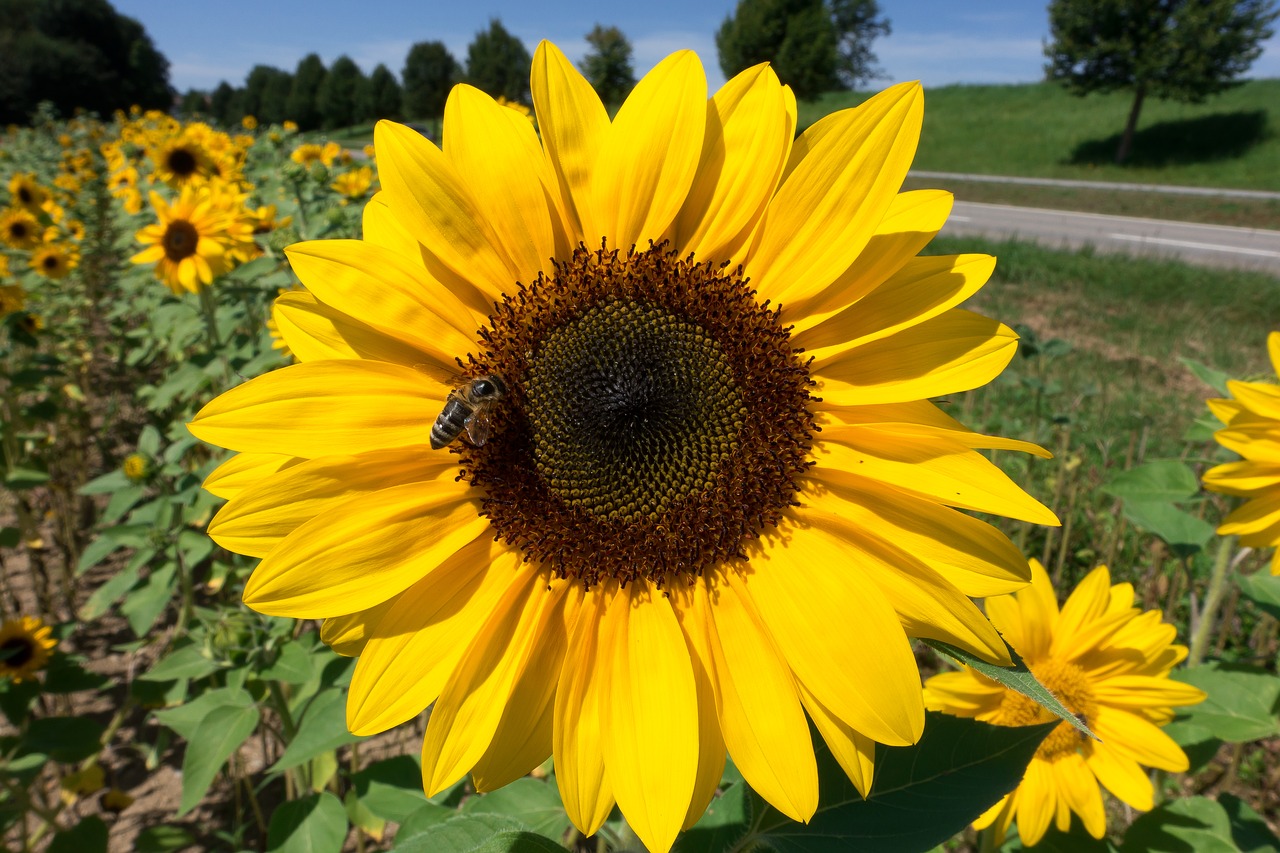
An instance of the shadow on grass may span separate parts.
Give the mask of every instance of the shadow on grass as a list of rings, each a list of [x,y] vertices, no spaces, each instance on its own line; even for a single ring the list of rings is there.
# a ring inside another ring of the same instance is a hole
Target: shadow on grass
[[[1124,165],[1138,167],[1159,167],[1230,159],[1242,156],[1270,135],[1265,110],[1214,113],[1200,118],[1161,122],[1135,132],[1133,148],[1129,158]],[[1074,164],[1111,164],[1122,134],[1117,133],[1103,139],[1085,141],[1078,145],[1067,162]]]

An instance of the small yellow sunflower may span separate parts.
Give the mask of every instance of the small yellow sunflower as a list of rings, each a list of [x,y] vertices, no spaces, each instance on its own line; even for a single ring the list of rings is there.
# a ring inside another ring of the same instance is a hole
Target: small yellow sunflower
[[[258,126],[258,122],[255,116],[249,115],[244,115],[241,120],[241,125],[244,130],[251,131],[255,130]]]
[[[21,310],[26,306],[26,292],[22,285],[0,285],[0,318]]]
[[[0,212],[0,240],[16,250],[31,250],[40,244],[44,229],[34,215],[26,209],[19,207]]]
[[[137,452],[127,455],[122,464],[122,471],[129,480],[136,483],[144,481],[150,472],[151,464],[148,457]]]
[[[309,166],[315,163],[323,162],[324,154],[324,149],[321,145],[312,143],[304,143],[296,148],[290,155],[290,159],[294,162],[304,166]]]
[[[277,206],[273,204],[261,206],[251,210],[246,210],[247,218],[252,227],[252,233],[257,234],[268,233],[278,229],[288,227],[292,222],[291,215],[276,219]]]
[[[30,678],[48,663],[51,651],[58,642],[52,635],[52,629],[38,617],[23,617],[7,620],[0,627],[0,677],[7,677],[17,682]]]
[[[16,207],[21,207],[33,212],[39,211],[42,205],[48,198],[48,193],[36,180],[34,175],[30,173],[17,173],[12,176],[8,185],[12,204]]]
[[[1226,427],[1214,433],[1218,443],[1241,456],[1241,460],[1216,466],[1202,475],[1205,489],[1245,498],[1245,502],[1227,516],[1217,530],[1220,535],[1239,535],[1241,544],[1255,549],[1280,546],[1280,390],[1280,384],[1231,380],[1227,385],[1232,398],[1207,400],[1208,407]],[[1280,375],[1280,332],[1273,332],[1267,337],[1268,352],[1274,370]],[[1271,561],[1271,575],[1280,575],[1280,549],[1276,549]]]
[[[190,185],[198,185],[220,174],[217,162],[198,134],[186,132],[179,136],[166,140],[155,149],[152,156],[155,179],[163,182],[176,189],[181,189]]]
[[[1153,808],[1153,788],[1143,766],[1178,772],[1186,771],[1189,762],[1180,747],[1158,727],[1172,720],[1173,708],[1200,703],[1206,696],[1201,690],[1168,678],[1171,669],[1186,657],[1188,648],[1174,644],[1177,629],[1161,620],[1160,610],[1142,611],[1134,605],[1134,590],[1128,582],[1112,585],[1105,565],[1087,575],[1059,609],[1051,581],[1039,562],[1032,560],[1032,586],[1017,593],[986,599],[987,614],[1038,679],[1097,734],[1101,742],[1087,738],[1069,723],[1063,721],[1040,746],[1018,787],[973,823],[979,829],[993,827],[998,847],[1015,818],[1023,845],[1038,844],[1052,822],[1062,832],[1069,830],[1072,813],[1078,815],[1089,834],[1100,839],[1106,834],[1106,818],[1099,783],[1124,803],[1140,811]],[[925,704],[929,708],[998,725],[1024,726],[1053,721],[1055,717],[1033,701],[966,667],[963,671],[935,675],[924,684]]]
[[[373,171],[371,167],[366,166],[338,175],[330,187],[350,200],[357,200],[363,198],[368,192],[373,182]]]
[[[293,120],[284,120],[281,126],[284,131],[293,133],[298,131],[298,125]]]
[[[230,253],[235,245],[228,232],[235,218],[234,204],[226,197],[207,191],[199,192],[189,186],[183,190],[177,201],[170,205],[155,191],[150,194],[151,202],[159,219],[158,223],[144,227],[137,233],[137,240],[149,247],[132,256],[132,262],[138,264],[155,264],[155,275],[177,295],[185,291],[196,292],[230,269],[233,263]]]
[[[200,439],[240,451],[205,483],[228,501],[208,530],[223,547],[262,558],[243,592],[246,603],[267,614],[325,619],[322,637],[341,653],[359,655],[346,710],[354,733],[382,732],[434,706],[423,746],[424,787],[435,793],[469,772],[480,791],[503,786],[554,755],[560,794],[576,827],[591,835],[617,804],[649,849],[663,853],[701,815],[720,783],[727,751],[752,787],[788,816],[807,821],[819,803],[811,720],[861,792],[871,785],[875,744],[915,743],[925,720],[910,636],[938,638],[1007,664],[1005,644],[968,596],[1008,593],[1027,583],[1028,565],[1004,535],[961,508],[1054,525],[1055,518],[974,448],[1041,449],[968,431],[927,400],[990,382],[1015,354],[1017,337],[1007,326],[956,307],[984,284],[995,264],[989,256],[915,257],[947,219],[949,193],[898,192],[916,148],[924,110],[921,86],[902,83],[795,136],[796,100],[766,64],[743,71],[708,100],[703,65],[689,50],[670,55],[639,83],[613,121],[583,75],[546,41],[535,55],[531,85],[541,139],[528,120],[469,85],[455,86],[446,104],[443,151],[406,126],[380,121],[375,132],[381,190],[364,208],[363,240],[314,241],[290,247],[289,262],[309,293],[279,296],[273,313],[297,364],[268,373],[211,401],[189,427]]]
[[[66,244],[46,243],[36,250],[32,255],[29,262],[31,269],[45,278],[56,280],[64,278],[78,265],[79,255],[74,247]]]

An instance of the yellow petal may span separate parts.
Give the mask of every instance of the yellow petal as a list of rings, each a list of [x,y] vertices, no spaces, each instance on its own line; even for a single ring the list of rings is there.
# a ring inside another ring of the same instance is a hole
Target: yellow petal
[[[1189,765],[1187,757],[1181,748],[1157,726],[1137,714],[1103,705],[1099,706],[1090,724],[1101,740],[1111,748],[1145,766],[1176,772],[1185,772]]]
[[[374,451],[356,456],[332,456],[303,462],[267,477],[228,502],[209,523],[209,535],[220,545],[230,551],[263,558],[286,537],[304,523],[348,500],[402,484],[440,481],[434,484],[442,493],[462,494],[465,484],[455,483],[457,464],[452,455],[433,453],[425,444],[413,447]]]
[[[577,229],[570,242],[574,244],[585,239],[598,240],[601,230],[595,221],[591,206],[591,181],[610,127],[608,114],[590,84],[557,47],[543,40],[536,49],[531,76],[531,91],[539,128],[546,154],[557,180],[561,198],[571,225]]]
[[[940,673],[927,679],[924,685],[924,701],[927,709],[941,711],[958,716],[982,719],[999,710],[1006,692],[998,683],[980,676],[972,669],[966,668],[960,671]]]
[[[517,268],[512,259],[501,250],[496,236],[484,219],[457,171],[441,151],[411,128],[382,119],[375,127],[375,145],[378,155],[379,176],[391,210],[406,223],[411,233],[427,252],[456,274],[471,281],[493,301],[528,272]]]
[[[389,599],[370,608],[347,615],[327,618],[323,621],[320,633],[321,640],[332,648],[338,654],[349,657],[357,657],[362,653],[372,633],[378,622],[394,603],[396,599]]]
[[[1053,454],[1041,447],[1030,442],[981,434],[970,430],[943,412],[938,406],[926,399],[893,404],[835,406],[824,401],[813,407],[827,418],[832,418],[843,424],[880,424],[893,431],[924,437],[935,437],[948,442],[955,442],[973,449],[999,449],[1030,453],[1041,458],[1052,458]]]
[[[1242,496],[1250,496],[1280,487],[1280,465],[1243,460],[1216,466],[1205,472],[1202,479],[1206,489],[1228,494]]]
[[[1066,807],[1079,816],[1086,830],[1092,837],[1100,839],[1106,835],[1106,816],[1100,789],[1094,775],[1088,768],[1083,757],[1073,753],[1055,763],[1054,770],[1059,792]],[[1064,832],[1068,827],[1060,827]]]
[[[1133,808],[1144,811],[1154,808],[1153,786],[1145,771],[1131,758],[1105,743],[1090,742],[1086,749],[1086,762],[1101,784],[1115,797]]]
[[[797,332],[807,330],[831,314],[855,303],[893,276],[921,250],[941,228],[950,212],[953,200],[951,193],[937,190],[919,190],[897,194],[868,244],[849,268],[842,273],[830,286],[805,298],[788,302],[782,308],[782,323],[793,325]]]
[[[1058,794],[1052,766],[1049,762],[1033,759],[1028,766],[1018,789],[1017,821],[1020,838],[1025,846],[1033,846],[1043,838],[1057,810]]]
[[[559,612],[552,615],[545,628],[535,639],[535,645],[512,691],[489,746],[471,771],[477,792],[492,791],[526,775],[552,754],[553,740],[554,698],[567,647],[567,620],[576,621],[577,606],[582,596],[580,587],[563,581],[553,581],[567,586],[559,604]],[[525,119],[509,109],[520,121]]]
[[[817,361],[851,348],[878,340],[937,316],[967,299],[984,285],[994,268],[995,259],[986,255],[960,255],[917,258],[911,260],[889,280],[864,298],[809,329],[793,335],[793,342]]]
[[[730,261],[730,253],[757,224],[781,177],[794,132],[794,119],[786,110],[786,97],[774,71],[764,63],[743,71],[727,82],[707,104],[704,140],[695,180],[673,227],[673,245],[681,257],[692,252],[699,261]]]
[[[747,595],[737,589],[738,581],[727,574],[711,591],[707,616],[708,642],[714,663],[712,669],[720,726],[728,750],[747,783],[777,809],[797,821],[807,822],[816,811],[818,800],[818,777],[812,742],[792,674]]]
[[[941,315],[881,340],[845,350],[811,366],[811,374],[819,383],[818,395],[836,405],[859,405],[902,402],[940,396],[979,387],[999,375],[1016,351],[1017,335],[1005,325],[961,309],[953,309]]]
[[[1228,390],[1236,400],[1248,410],[1256,415],[1273,420],[1280,419],[1280,387],[1273,384],[1228,380],[1227,385]]]
[[[553,749],[557,781],[563,804],[570,819],[584,836],[591,836],[603,825],[614,805],[612,788],[607,779],[601,742],[601,723],[599,711],[600,676],[599,637],[607,600],[599,586],[586,593],[569,637],[554,703]]]
[[[597,234],[587,234],[588,248],[594,248],[594,240],[604,236],[610,249],[648,248],[648,240],[659,240],[681,209],[698,168],[706,122],[706,76],[695,53],[683,49],[665,58],[635,86],[609,127],[592,182],[592,204]]]
[[[854,110],[842,111],[834,121],[837,129],[817,141],[780,186],[761,223],[758,239],[744,268],[762,297],[784,304],[821,292],[849,268],[871,239],[903,181],[915,152],[923,114],[922,90],[918,83],[906,83],[884,90]]]
[[[1208,696],[1198,688],[1169,678],[1140,675],[1122,675],[1109,678],[1093,685],[1094,697],[1100,702],[1120,708],[1139,709],[1192,705],[1203,701]]]
[[[479,498],[463,490],[443,488],[437,482],[403,484],[343,501],[297,528],[260,563],[245,586],[244,602],[258,611],[272,615],[314,618],[342,615],[373,606],[401,592],[452,556],[458,549],[489,530],[488,520],[480,515]]]
[[[521,581],[519,553],[485,535],[473,540],[396,598],[374,628],[352,677],[347,708],[347,723],[352,732],[363,735],[379,733],[413,717],[435,701],[482,624],[497,607],[505,592]]]
[[[297,464],[303,460],[288,454],[274,453],[237,453],[216,468],[206,477],[202,487],[216,496],[230,500],[246,488],[253,485],[285,467]]]
[[[465,183],[481,215],[492,228],[504,252],[509,255],[527,284],[541,270],[550,270],[549,261],[555,256],[557,243],[552,219],[560,216],[547,186],[552,179],[532,124],[515,111],[498,104],[490,96],[467,84],[458,84],[451,91],[445,106],[443,150]]]
[[[1238,535],[1245,537],[1266,532],[1266,536],[1262,537],[1261,545],[1271,544],[1274,540],[1269,532],[1280,524],[1280,494],[1268,494],[1247,501],[1230,512],[1223,520],[1217,529],[1220,535]]]
[[[698,761],[698,717],[696,689],[689,652],[670,604],[663,591],[639,579],[617,594],[606,613],[606,627],[601,640],[602,674],[600,700],[601,740],[608,774],[620,808],[642,842],[654,853],[667,853],[682,826],[694,792]]]
[[[569,584],[563,580],[553,580],[546,571],[522,569],[517,583],[512,585],[493,613],[479,629],[477,635],[443,689],[429,718],[423,746],[423,777],[429,797],[446,788],[474,766],[490,745],[518,680],[545,632],[561,618],[560,601]],[[511,711],[533,716],[542,709],[523,707]]]
[[[754,604],[797,679],[837,718],[876,741],[890,745],[914,744],[923,730],[924,716],[918,672],[909,644],[892,608],[878,588],[861,574],[835,569],[846,563],[847,553],[841,542],[817,530],[788,526],[756,547],[743,580]]]
[[[875,742],[836,717],[823,705],[802,684],[798,683],[799,693],[805,708],[834,757],[864,799],[869,797],[874,777]]]
[[[1110,573],[1106,566],[1098,566],[1078,583],[1060,609],[1059,620],[1055,633],[1055,646],[1051,648],[1051,654],[1056,651],[1066,651],[1084,644],[1080,642],[1079,636],[1088,630],[1090,624],[1100,619],[1107,610],[1110,602]]]
[[[1222,445],[1247,459],[1280,464],[1280,430],[1274,422],[1236,426],[1239,419],[1234,419],[1232,428],[1221,430],[1215,433],[1215,439]]]
[[[420,444],[442,409],[450,388],[409,367],[373,361],[320,361],[288,366],[256,378],[220,395],[205,406],[187,427],[199,439],[217,445],[243,451],[284,454],[309,458]]]
[[[986,458],[962,445],[946,443],[938,438],[923,438],[867,425],[855,426],[834,426],[824,429],[814,446],[813,455],[819,466],[852,473],[890,486],[897,490],[946,505],[996,514],[1029,522],[1056,526],[1058,522],[1054,514],[1025,492]]]
[[[378,191],[366,204],[362,214],[362,240],[393,251],[398,254],[413,257],[420,253],[420,245],[389,207],[387,195],[384,191]]]

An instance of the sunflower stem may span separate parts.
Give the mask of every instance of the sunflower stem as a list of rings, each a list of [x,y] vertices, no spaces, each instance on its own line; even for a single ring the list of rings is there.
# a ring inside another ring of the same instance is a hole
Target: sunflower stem
[[[1202,662],[1215,626],[1217,611],[1225,595],[1227,574],[1232,563],[1231,559],[1235,542],[1235,536],[1224,536],[1219,541],[1219,545],[1204,601],[1193,629],[1187,661],[1187,666],[1196,666]]]

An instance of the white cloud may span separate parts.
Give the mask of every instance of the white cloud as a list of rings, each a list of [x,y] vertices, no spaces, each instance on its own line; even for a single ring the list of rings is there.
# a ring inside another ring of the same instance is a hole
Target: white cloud
[[[962,82],[1003,83],[1036,81],[1043,77],[1043,48],[1040,38],[1011,37],[973,38],[949,33],[895,33],[874,43],[873,50],[891,80],[920,79],[928,87]]]

